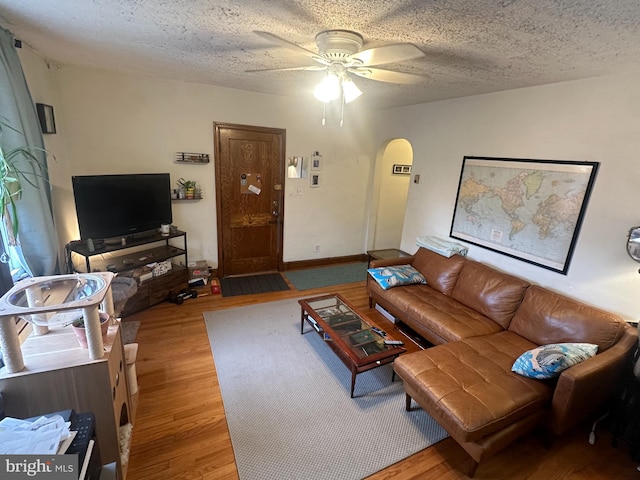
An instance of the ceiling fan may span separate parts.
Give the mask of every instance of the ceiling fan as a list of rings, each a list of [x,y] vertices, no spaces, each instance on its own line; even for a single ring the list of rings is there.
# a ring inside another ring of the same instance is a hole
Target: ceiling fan
[[[252,70],[246,72],[283,71],[327,71],[326,76],[313,92],[317,99],[325,103],[341,98],[342,106],[358,98],[362,93],[348,74],[383,82],[406,84],[416,83],[424,80],[424,76],[380,68],[376,66],[419,58],[426,54],[416,46],[409,43],[391,44],[362,50],[364,39],[359,33],[349,30],[335,29],[321,32],[314,37],[319,51],[317,53],[271,33],[263,31],[254,31],[258,35],[270,41],[295,50],[308,56],[318,64],[305,66]]]

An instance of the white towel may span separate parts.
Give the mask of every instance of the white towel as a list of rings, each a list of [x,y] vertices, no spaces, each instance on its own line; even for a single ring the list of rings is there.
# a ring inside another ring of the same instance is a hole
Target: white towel
[[[419,247],[423,247],[440,254],[446,257],[450,257],[455,254],[466,256],[468,248],[463,245],[450,241],[431,236],[425,236],[416,238],[416,243]]]

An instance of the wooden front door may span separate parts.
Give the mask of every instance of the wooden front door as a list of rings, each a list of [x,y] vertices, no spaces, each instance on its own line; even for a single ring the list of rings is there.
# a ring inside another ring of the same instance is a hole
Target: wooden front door
[[[280,129],[218,123],[214,123],[214,134],[218,243],[218,273],[220,277],[243,274],[280,270],[282,265],[283,197],[285,166],[285,130]]]

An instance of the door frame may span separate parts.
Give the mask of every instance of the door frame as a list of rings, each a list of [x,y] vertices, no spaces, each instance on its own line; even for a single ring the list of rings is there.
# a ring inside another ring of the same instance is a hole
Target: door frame
[[[277,241],[277,267],[278,271],[284,271],[283,256],[284,207],[285,196],[286,164],[286,129],[219,122],[214,122],[214,151],[216,203],[217,231],[218,263],[218,276],[221,278],[225,276],[223,253],[223,229],[224,225],[222,215],[222,190],[220,185],[221,179],[220,165],[219,136],[220,129],[230,129],[250,131],[279,135],[281,144],[279,162],[280,168],[279,175],[281,182],[281,189],[276,229]],[[272,184],[269,188],[275,188]]]

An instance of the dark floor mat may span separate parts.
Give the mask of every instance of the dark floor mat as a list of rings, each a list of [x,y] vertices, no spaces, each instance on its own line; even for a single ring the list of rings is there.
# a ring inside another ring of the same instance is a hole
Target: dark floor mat
[[[221,281],[221,291],[223,297],[251,294],[274,292],[278,291],[289,290],[287,283],[283,278],[280,273],[264,274],[245,276],[223,278]]]

